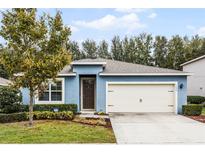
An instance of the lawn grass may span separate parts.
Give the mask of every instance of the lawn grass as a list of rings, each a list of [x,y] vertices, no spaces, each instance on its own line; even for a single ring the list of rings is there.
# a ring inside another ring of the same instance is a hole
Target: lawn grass
[[[0,124],[0,143],[116,143],[115,139],[114,134],[111,128],[106,128],[102,126],[93,126],[76,123],[68,121],[58,121],[52,120],[54,121],[36,121],[34,122],[34,126],[32,128],[28,127],[28,122],[21,122],[5,124]]]
[[[205,107],[203,107],[202,111],[202,115],[205,115]]]

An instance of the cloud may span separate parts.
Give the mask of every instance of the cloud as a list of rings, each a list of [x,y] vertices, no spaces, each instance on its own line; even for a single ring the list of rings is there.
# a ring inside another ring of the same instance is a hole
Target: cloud
[[[149,9],[135,8],[116,8],[115,10],[116,12],[127,13],[137,13],[144,12]]]
[[[75,26],[70,25],[69,28],[70,26],[71,32],[76,32],[80,30]]]
[[[141,28],[145,27],[145,24],[141,23],[139,17],[134,13],[130,13],[119,17],[113,15],[109,15],[109,14],[99,19],[94,20],[90,21],[81,20],[77,21],[73,21],[73,25],[80,27],[91,28],[99,30],[105,30],[122,29],[126,29],[128,31],[132,31]]]
[[[100,19],[95,20],[91,21],[85,21],[81,20],[72,22],[75,23],[73,24],[81,27],[93,28],[98,29],[104,29],[113,25],[116,19],[116,17],[112,15],[106,15],[106,16]]]
[[[156,13],[152,13],[147,17],[153,19],[157,17],[157,14]]]
[[[195,27],[191,25],[187,25],[186,28],[190,30],[195,30],[196,28]]]
[[[196,35],[197,34],[200,36],[205,36],[205,27],[201,27],[196,31]]]
[[[194,35],[205,36],[205,26],[197,28],[196,27],[191,25],[187,25],[186,28],[192,31]]]

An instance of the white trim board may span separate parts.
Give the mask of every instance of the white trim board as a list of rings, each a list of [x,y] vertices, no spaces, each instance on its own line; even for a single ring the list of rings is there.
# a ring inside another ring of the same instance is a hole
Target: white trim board
[[[65,78],[56,78],[57,81],[60,80],[62,81],[62,101],[39,101],[38,93],[35,97],[35,102],[33,103],[38,104],[64,104],[65,102],[64,103],[65,97]]]
[[[193,59],[182,64],[179,66],[185,66],[186,65],[194,62],[202,59],[205,58],[205,55],[201,56],[197,58]]]
[[[106,65],[106,62],[72,62],[71,65]]]
[[[58,73],[57,76],[76,76],[76,73]],[[15,76],[23,76],[24,75],[23,71],[22,73],[17,73],[13,75]]]
[[[0,86],[9,86],[9,84],[1,84],[0,82]]]
[[[76,73],[59,73],[58,76],[76,76]]]
[[[129,85],[130,84],[133,85],[131,84],[145,85],[149,84],[154,85],[152,84],[156,85],[154,84],[158,85],[162,84],[169,85],[174,85],[175,87],[175,100],[174,104],[175,108],[174,110],[175,114],[178,114],[178,82],[156,82],[152,81],[154,82],[106,82],[106,113],[108,113],[108,93],[107,95],[108,91],[108,86],[114,84],[118,85],[121,84],[121,85],[123,84],[127,85],[125,84]]]
[[[185,72],[183,73],[99,73],[100,76],[186,76],[193,75],[193,73],[189,73]]]

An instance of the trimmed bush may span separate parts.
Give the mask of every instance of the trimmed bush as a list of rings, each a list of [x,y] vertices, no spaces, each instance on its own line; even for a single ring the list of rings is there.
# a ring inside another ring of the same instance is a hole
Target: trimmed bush
[[[187,102],[191,104],[200,104],[204,102],[205,102],[205,97],[199,96],[188,96],[187,98]]]
[[[56,112],[44,111],[40,112],[42,111],[36,111],[35,113],[34,111],[33,118],[36,120],[50,119],[53,120],[72,120],[74,115],[73,116],[73,112],[71,111]]]
[[[74,116],[73,112],[71,111],[56,112],[44,111],[40,112],[42,111],[35,111],[37,112],[33,112],[33,116],[34,120],[48,120],[46,119],[51,120],[72,120]],[[0,114],[0,123],[4,123],[15,122],[25,121],[29,119],[28,116],[29,118],[29,113],[27,112],[23,112],[19,113],[5,114]]]
[[[54,109],[58,109],[59,112],[66,111],[73,111],[71,112],[76,113],[77,111],[77,105],[75,104],[36,104],[33,106],[33,110],[36,111],[54,111]],[[21,105],[21,112],[28,112],[29,110],[29,106],[27,105]]]
[[[0,114],[0,123],[4,123],[15,122],[24,121],[28,120],[28,114],[25,112],[21,112],[23,113],[19,113],[5,114]]]
[[[201,115],[203,107],[202,105],[193,104],[189,104],[187,105],[183,105],[182,108],[183,115],[192,116],[197,116]]]

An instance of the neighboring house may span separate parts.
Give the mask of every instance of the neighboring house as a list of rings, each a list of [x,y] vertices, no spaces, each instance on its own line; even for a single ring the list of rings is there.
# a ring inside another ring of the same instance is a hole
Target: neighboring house
[[[205,96],[205,55],[194,59],[182,64],[181,66],[183,67],[183,71],[189,72],[193,73],[193,75],[188,77],[187,80],[187,87],[188,85],[187,93],[188,95]]]
[[[182,109],[182,105],[186,103],[187,93],[187,77],[188,73],[180,71],[155,67],[141,65],[111,60],[101,59],[85,59],[81,60],[75,61],[68,66],[67,66],[58,74],[57,83],[50,83],[47,90],[39,97],[36,97],[35,104],[54,104],[59,103],[78,104],[78,111],[84,112],[89,111],[102,111],[107,113],[110,112],[169,112],[180,113]],[[29,103],[29,91],[25,89],[23,91],[23,103]]]
[[[0,86],[8,86],[9,84],[10,82],[11,84],[11,81],[4,78],[1,78],[0,76]]]

